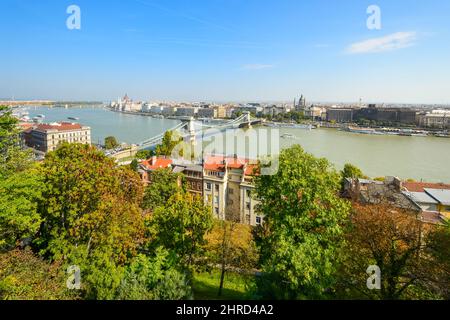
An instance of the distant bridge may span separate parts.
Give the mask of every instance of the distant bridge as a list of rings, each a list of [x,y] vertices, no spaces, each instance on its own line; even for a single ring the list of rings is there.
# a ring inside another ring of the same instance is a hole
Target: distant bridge
[[[204,134],[204,130],[212,129],[215,132],[220,131],[224,131],[228,129],[235,129],[249,127],[262,123],[261,119],[256,119],[252,120],[250,113],[245,113],[237,118],[226,122],[222,124],[209,125],[202,122],[198,122],[193,118],[189,118],[181,119],[182,122],[167,131],[178,132],[180,139],[192,141],[200,137]],[[158,135],[136,144],[136,146],[126,150],[122,150],[115,153],[109,154],[109,156],[117,159],[121,159],[134,156],[139,150],[150,149],[154,148],[158,145],[161,144],[165,133],[162,133]],[[195,126],[199,124],[201,128],[200,132],[196,131]]]

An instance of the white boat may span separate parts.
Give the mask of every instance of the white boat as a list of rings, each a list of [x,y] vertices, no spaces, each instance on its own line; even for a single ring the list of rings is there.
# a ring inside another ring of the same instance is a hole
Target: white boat
[[[379,135],[383,135],[383,133],[381,132],[379,132],[372,128],[354,127],[349,127],[348,126],[347,131],[354,133],[365,134]]]
[[[290,134],[285,134],[281,135],[281,138],[288,139],[296,139],[296,137],[294,135]]]
[[[303,129],[310,130],[314,129],[314,126],[309,124],[308,125],[304,124],[298,124],[280,123],[267,123],[269,124],[265,124],[270,127],[280,128],[284,128]]]

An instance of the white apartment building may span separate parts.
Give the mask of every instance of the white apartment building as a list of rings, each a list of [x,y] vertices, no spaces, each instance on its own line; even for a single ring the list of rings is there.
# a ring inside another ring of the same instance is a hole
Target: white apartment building
[[[253,194],[254,188],[253,179],[256,174],[257,162],[236,157],[212,156],[206,158],[203,170],[203,191],[205,204],[211,206],[212,213],[219,219],[234,221],[255,226],[263,223],[263,217],[255,210],[258,203]]]

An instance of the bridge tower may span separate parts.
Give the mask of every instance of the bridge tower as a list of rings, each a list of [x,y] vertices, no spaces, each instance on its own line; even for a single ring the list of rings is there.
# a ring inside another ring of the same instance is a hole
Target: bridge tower
[[[252,126],[251,117],[251,113],[247,111],[248,112],[244,112],[244,119],[243,119],[246,124],[248,127],[249,128],[253,127]]]
[[[196,139],[195,124],[194,120],[195,121],[193,117],[191,117],[188,124],[189,137],[189,141],[191,145],[195,145],[196,143]]]

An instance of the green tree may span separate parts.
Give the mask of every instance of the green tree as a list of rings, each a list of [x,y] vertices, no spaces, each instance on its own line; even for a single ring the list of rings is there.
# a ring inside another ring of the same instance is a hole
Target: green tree
[[[144,199],[142,207],[145,209],[152,210],[159,206],[163,206],[169,199],[172,196],[179,191],[184,192],[186,191],[183,175],[174,173],[169,169],[165,168],[150,172],[150,179],[151,183],[146,187],[145,192]]]
[[[107,137],[106,137],[104,142],[105,144],[105,148],[108,149],[108,150],[113,149],[119,146],[119,144],[114,136],[109,136]]]
[[[37,210],[37,204],[39,200],[42,200],[41,191],[43,187],[42,178],[37,167],[29,170],[13,174],[5,179],[0,179],[0,251],[11,249],[15,247],[19,241],[28,238],[32,239],[39,229],[42,220]]]
[[[258,242],[261,255],[262,271],[266,275],[258,280],[259,294],[264,297],[293,299],[298,298],[321,297],[333,282],[333,276],[335,269],[336,257],[343,233],[341,225],[348,216],[350,205],[338,196],[340,183],[339,175],[331,167],[330,163],[325,159],[319,159],[305,152],[300,146],[296,145],[280,152],[278,171],[273,175],[262,175],[256,178],[256,188],[257,196],[260,201],[258,209],[265,217],[264,229]]]
[[[138,170],[139,163],[138,163],[137,159],[133,159],[131,163],[130,164],[130,169],[134,171],[135,172],[139,171]]]
[[[171,300],[188,299],[192,297],[191,289],[187,282],[186,276],[175,268],[167,250],[160,248],[156,248],[154,256],[149,257],[142,254],[135,257],[127,269],[119,287],[117,298],[121,300]]]
[[[341,171],[341,175],[343,179],[348,178],[366,178],[366,177],[361,170],[357,167],[351,164],[347,163],[346,165],[345,163],[343,170]]]
[[[53,260],[63,259],[65,263],[79,265],[84,276],[83,289],[88,298],[111,299],[119,286],[124,267],[136,253],[144,238],[144,218],[140,208],[143,192],[139,175],[125,167],[117,168],[114,162],[90,146],[78,144],[63,144],[60,148],[48,154],[42,166],[44,188],[42,196],[43,200],[39,204],[39,211],[44,221],[40,229],[40,237],[36,240],[36,244],[43,254]]]
[[[151,217],[148,224],[150,236],[150,248],[163,247],[176,255],[181,265],[190,271],[192,270],[196,261],[204,252],[205,239],[205,235],[212,227],[213,221],[213,217],[209,208],[205,206],[201,198],[187,193],[177,192],[169,199],[165,205],[157,207]]]
[[[4,106],[0,106],[0,179],[8,176],[16,172],[22,171],[28,168],[31,162],[32,156],[31,152],[22,148],[20,141],[20,131],[18,127],[18,121],[12,114],[11,108]]]
[[[367,179],[368,177],[363,174],[362,170],[361,170],[357,167],[349,163],[348,163],[346,164],[345,164],[343,169],[341,172],[341,190],[344,191],[345,181],[348,178],[356,179],[358,178]]]
[[[152,150],[141,150],[137,152],[135,157],[137,158],[135,159],[141,159],[145,160],[150,158],[155,155],[154,151]]]
[[[163,137],[162,142],[161,144],[157,146],[155,150],[155,154],[158,156],[165,156],[169,157],[172,156],[172,152],[175,148],[183,139],[180,136],[179,138],[177,133],[172,131],[166,131]]]

